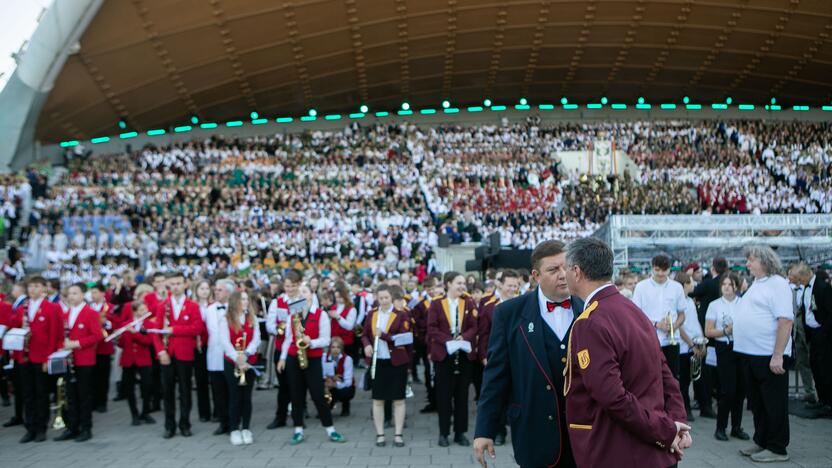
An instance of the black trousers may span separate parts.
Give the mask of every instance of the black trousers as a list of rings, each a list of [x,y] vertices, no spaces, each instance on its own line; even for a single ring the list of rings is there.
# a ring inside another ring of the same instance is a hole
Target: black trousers
[[[788,400],[789,372],[779,375],[772,373],[769,367],[771,356],[762,356],[740,355],[746,366],[748,402],[753,415],[755,432],[753,438],[754,442],[759,446],[778,454],[787,454],[786,448],[789,444],[790,432],[788,413]]]
[[[330,407],[325,402],[323,396],[323,382],[321,362],[321,358],[308,358],[309,364],[306,369],[301,370],[296,356],[287,356],[286,367],[284,371],[287,375],[291,395],[292,409],[291,414],[294,427],[303,427],[304,421],[304,410],[307,390],[313,401],[323,426],[328,427],[333,425]]]
[[[50,377],[42,368],[42,364],[28,362],[24,364],[15,366],[20,374],[21,389],[23,397],[24,415],[24,424],[28,432],[36,433],[41,432],[46,432],[50,415],[49,398],[49,387]]]
[[[156,356],[154,356],[151,371],[153,386],[152,397],[155,409],[158,409],[163,398],[163,390],[161,369],[161,365]]]
[[[20,421],[23,421],[24,397],[22,389],[23,388],[22,379],[22,373],[19,366],[16,362],[11,370],[12,371],[7,371],[7,375],[13,386],[14,412],[14,418]]]
[[[7,356],[3,356],[0,359],[0,398],[5,401],[9,399],[9,383],[11,379],[10,371],[3,369],[8,362],[9,358]]]
[[[460,354],[457,366],[455,356],[449,356],[443,361],[436,363],[436,392],[438,408],[440,435],[446,436],[450,435],[451,416],[453,415],[454,434],[465,434],[468,429],[468,390],[471,382],[472,364],[464,354]]]
[[[212,392],[212,396],[214,403],[214,410],[221,427],[227,430],[229,427],[229,417],[228,410],[229,406],[228,399],[228,386],[223,371],[208,371],[211,384]]]
[[[475,393],[475,400],[478,401],[482,384],[483,377],[484,367],[481,361],[477,360],[472,362],[472,382],[474,387]]]
[[[207,420],[211,418],[211,403],[209,390],[210,386],[207,365],[207,353],[203,350],[196,349],[195,353],[194,368],[194,374],[196,385],[198,415],[201,420]]]
[[[291,392],[288,378],[288,374],[285,370],[284,372],[276,372],[278,382],[277,401],[276,414],[275,418],[280,422],[284,422],[287,420],[289,404],[291,401]],[[280,359],[280,350],[275,351],[274,361],[275,367]]]
[[[690,376],[691,367],[690,360],[693,354],[694,353],[689,352],[679,355],[679,370],[680,368],[679,381],[680,389],[682,394],[684,405],[687,412],[691,412],[690,397],[691,375]],[[704,368],[704,361],[703,366]]]
[[[144,367],[140,367],[134,366],[123,368],[122,373],[122,390],[128,403],[131,414],[134,418],[148,415],[151,411],[152,389],[152,369],[150,366]],[[137,374],[140,380],[140,393],[142,400],[142,408],[140,413],[138,410],[135,391],[136,379]]]
[[[224,361],[224,375],[228,390],[228,413],[229,429],[233,431],[243,429],[249,429],[252,413],[252,393],[255,377],[254,371],[250,368],[246,373],[246,384],[242,386],[239,383],[239,378],[234,376],[234,370],[235,366],[229,362]]]
[[[427,396],[429,404],[435,406],[436,404],[436,397],[434,377],[433,373],[434,365],[432,361],[428,358],[427,349],[425,345],[421,344],[417,344],[415,348],[415,356],[413,361],[415,366],[420,361],[424,367],[423,370],[424,384],[426,388]]]
[[[175,358],[171,358],[171,364],[160,366],[162,381],[163,403],[165,415],[165,430],[175,430],[177,426],[175,417],[176,405],[174,398],[175,396],[175,387],[178,380],[180,410],[178,427],[181,429],[191,429],[190,418],[192,385],[193,361],[182,361]]]
[[[332,396],[332,406],[339,402],[342,404],[342,411],[349,411],[351,402],[355,395],[355,386],[352,386],[341,389],[335,388],[329,389]]]
[[[673,376],[679,381],[679,344],[675,345],[671,345],[660,347],[666,359],[669,368]]]
[[[64,377],[66,392],[65,396],[67,413],[63,415],[68,429],[75,433],[92,429],[92,413],[95,401],[94,396],[94,381],[96,374],[95,366],[76,366],[74,369],[74,376],[66,375]]]
[[[112,361],[112,355],[103,355],[99,354],[96,356],[95,373],[94,375],[95,381],[93,389],[94,395],[94,403],[95,407],[101,407],[106,408],[108,399]]]
[[[832,335],[828,328],[811,328],[805,327],[809,349],[809,359],[817,394],[819,401],[827,405],[832,405]]]
[[[733,345],[717,341],[715,345],[717,357],[717,370],[720,381],[720,390],[717,409],[717,429],[725,430],[727,428],[729,413],[731,417],[731,425],[733,429],[739,429],[742,424],[743,403],[746,395],[745,368],[739,355],[733,351]]]

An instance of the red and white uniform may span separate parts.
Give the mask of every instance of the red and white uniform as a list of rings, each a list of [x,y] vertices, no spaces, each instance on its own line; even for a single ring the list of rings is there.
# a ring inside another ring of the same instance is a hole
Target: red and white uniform
[[[304,333],[311,338],[311,342],[307,352],[308,358],[319,358],[323,355],[323,351],[329,346],[330,340],[330,321],[321,309],[315,309],[308,312],[304,326]],[[286,329],[286,339],[283,344],[281,352],[281,359],[286,359],[287,356],[297,356],[298,349],[295,344],[296,339],[294,335],[294,330],[291,324],[292,319],[290,316]]]
[[[81,367],[88,366],[94,366],[96,363],[97,348],[104,337],[103,331],[100,322],[99,314],[87,304],[82,304],[75,307],[70,307],[63,315],[64,322],[68,330],[68,339],[72,341],[79,341],[80,347],[72,350],[72,365]]]
[[[351,345],[354,341],[354,334],[353,330],[356,323],[357,315],[357,310],[350,304],[335,304],[330,308],[339,314],[339,319],[331,319],[331,336],[334,337],[336,336],[341,337],[345,345]]]
[[[240,338],[244,337],[244,343],[243,348],[247,357],[247,362],[252,365],[256,363],[257,357],[256,353],[261,341],[258,324],[249,322],[244,316],[244,320],[239,330],[235,330],[227,320],[223,320],[220,327],[220,331],[225,360],[233,364],[236,362],[237,354],[236,344]]]
[[[193,361],[196,347],[196,336],[202,332],[204,326],[198,304],[188,299],[184,295],[178,299],[171,297],[159,304],[156,310],[152,328],[161,329],[165,328],[165,324],[172,328],[172,333],[167,336],[167,346],[165,346],[163,334],[153,334],[154,348],[157,354],[167,350],[170,357],[182,361]]]
[[[18,313],[12,318],[12,327],[23,327],[24,318],[26,313],[30,332],[27,350],[14,352],[13,357],[18,364],[29,362],[37,364],[48,362],[48,356],[63,346],[64,335],[62,311],[60,306],[43,299],[36,301],[28,299],[18,308]]]

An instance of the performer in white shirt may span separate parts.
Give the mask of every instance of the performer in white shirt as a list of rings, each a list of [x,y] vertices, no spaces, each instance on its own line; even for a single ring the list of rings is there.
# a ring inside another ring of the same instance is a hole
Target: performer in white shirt
[[[345,346],[341,337],[332,337],[330,344],[329,351],[324,357],[322,364],[323,375],[325,388],[328,389],[332,398],[330,405],[332,409],[336,403],[341,403],[341,416],[350,416],[350,404],[355,395],[354,367],[352,357],[345,352]]]
[[[206,356],[207,370],[208,370],[215,410],[219,425],[213,435],[225,434],[229,432],[228,413],[228,387],[224,375],[223,348],[220,333],[220,325],[224,320],[228,307],[228,299],[237,287],[231,279],[220,279],[214,284],[214,302],[206,310],[206,327],[208,331],[208,344]]]
[[[656,329],[657,336],[671,372],[678,380],[679,376],[679,329],[685,321],[686,296],[681,285],[677,282],[669,280],[670,260],[667,256],[657,255],[651,260],[652,270],[651,277],[641,281],[636,285],[632,300],[645,314]]]

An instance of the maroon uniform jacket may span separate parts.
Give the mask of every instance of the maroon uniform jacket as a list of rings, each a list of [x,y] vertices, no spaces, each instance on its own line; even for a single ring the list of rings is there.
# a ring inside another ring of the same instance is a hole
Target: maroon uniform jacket
[[[423,347],[427,346],[426,337],[427,339],[427,314],[431,303],[431,299],[425,296],[421,301],[414,305],[411,311],[411,315],[413,322],[414,344]]]
[[[39,364],[47,362],[48,356],[62,347],[64,338],[64,331],[61,307],[57,304],[49,302],[45,297],[40,304],[33,320],[29,322],[30,332],[28,346],[28,351],[15,351],[13,355],[16,362],[20,364],[27,362]],[[13,315],[11,327],[22,327],[24,314],[28,313],[30,299],[26,299]]]
[[[435,362],[443,362],[447,356],[446,342],[454,339],[450,326],[451,320],[450,316],[449,299],[444,295],[432,301],[428,311],[427,335],[429,358]],[[477,310],[473,300],[468,296],[457,298],[458,304],[457,308],[459,328],[461,332],[462,339],[471,343],[472,352],[468,354],[469,360],[475,360],[477,356],[476,341],[478,327],[477,322]]]
[[[75,366],[92,366],[96,364],[96,351],[104,337],[98,313],[87,304],[81,310],[76,318],[74,325],[69,329],[68,338],[73,341],[79,341],[80,347],[72,351],[72,364]],[[63,318],[69,328],[70,311],[62,312]]]
[[[411,346],[395,346],[393,336],[398,334],[410,332],[411,330],[410,318],[406,311],[394,309],[391,313],[384,332],[378,338],[386,342],[390,351],[390,363],[394,366],[409,365],[411,358]],[[377,327],[378,308],[375,307],[366,315],[363,332],[361,339],[363,347],[369,346],[373,346],[375,337],[375,331]],[[371,358],[367,358],[368,363],[371,362]]]
[[[677,462],[676,456],[668,452],[676,434],[674,421],[686,422],[686,415],[678,383],[671,373],[660,349],[654,328],[645,315],[634,303],[620,294],[614,286],[610,285],[595,294],[573,325],[568,350],[570,355],[565,372],[566,415],[573,454],[578,467],[667,467]]]
[[[163,334],[153,334],[154,349],[157,354],[166,349],[170,357],[182,361],[193,361],[196,344],[196,336],[200,334],[205,325],[202,320],[199,305],[186,297],[178,317],[175,319],[170,296],[168,299],[160,303],[155,313],[153,325],[147,328],[164,329],[164,314],[168,315],[168,323],[172,330],[172,334],[168,336],[167,349],[164,345]]]
[[[478,323],[477,344],[477,359],[481,361],[487,358],[488,343],[490,337],[493,315],[494,311],[496,307],[501,301],[495,294],[483,299],[478,309],[478,314],[477,319]]]

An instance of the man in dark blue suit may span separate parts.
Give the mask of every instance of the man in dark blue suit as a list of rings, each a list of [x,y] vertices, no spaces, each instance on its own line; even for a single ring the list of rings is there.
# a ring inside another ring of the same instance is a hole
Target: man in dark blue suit
[[[511,430],[515,461],[522,467],[574,467],[575,463],[571,451],[565,417],[565,401],[563,395],[563,371],[566,359],[568,337],[574,319],[584,308],[579,298],[570,296],[566,280],[564,243],[552,240],[538,244],[531,255],[532,274],[538,286],[526,294],[498,305],[494,313],[481,394],[478,404],[474,446],[475,457],[482,466],[486,467],[485,452],[494,457],[494,438],[501,430],[500,413],[506,408]]]

